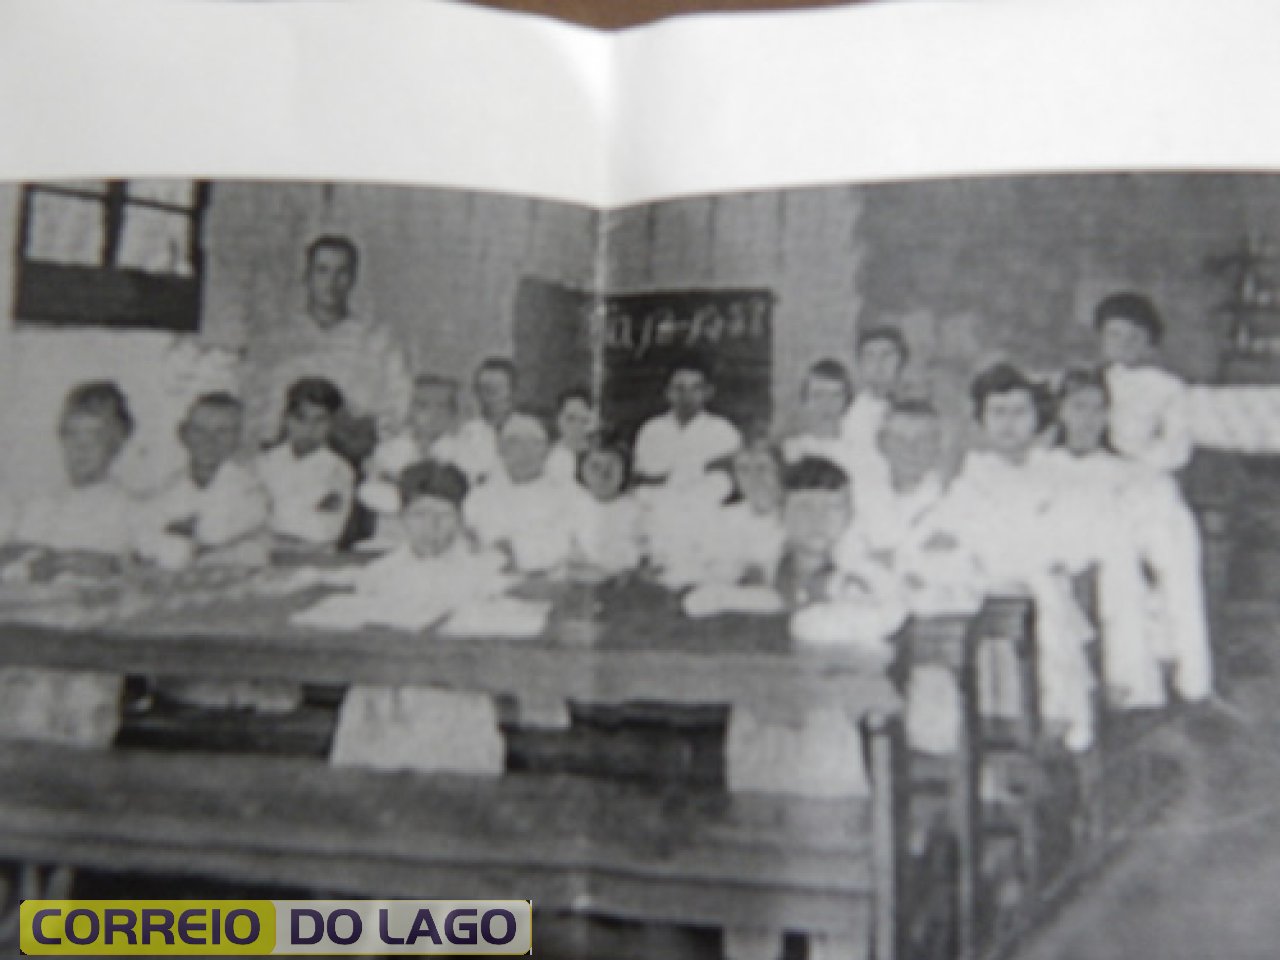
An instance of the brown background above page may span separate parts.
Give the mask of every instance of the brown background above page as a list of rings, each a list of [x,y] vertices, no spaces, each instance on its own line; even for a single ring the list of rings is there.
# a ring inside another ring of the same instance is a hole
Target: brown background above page
[[[617,28],[631,26],[685,13],[723,11],[782,9],[847,5],[858,0],[475,0],[480,5],[539,14],[596,27]]]

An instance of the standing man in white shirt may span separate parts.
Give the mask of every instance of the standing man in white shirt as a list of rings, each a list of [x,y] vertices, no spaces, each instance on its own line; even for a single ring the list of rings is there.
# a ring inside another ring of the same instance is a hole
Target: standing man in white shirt
[[[305,305],[290,319],[270,330],[255,331],[248,344],[248,392],[252,435],[260,444],[276,439],[288,386],[304,377],[322,377],[338,386],[347,402],[344,412],[335,419],[332,440],[335,448],[353,465],[362,462],[372,451],[380,435],[389,436],[403,424],[413,389],[405,352],[386,326],[353,310],[350,301],[358,279],[360,263],[358,246],[347,236],[328,234],[314,239],[306,250]]]
[[[703,478],[709,465],[732,455],[742,446],[742,439],[738,429],[726,419],[705,409],[715,394],[707,366],[695,357],[686,357],[674,364],[668,373],[666,395],[669,411],[647,421],[636,436],[633,472],[638,482],[677,488],[693,485]]]

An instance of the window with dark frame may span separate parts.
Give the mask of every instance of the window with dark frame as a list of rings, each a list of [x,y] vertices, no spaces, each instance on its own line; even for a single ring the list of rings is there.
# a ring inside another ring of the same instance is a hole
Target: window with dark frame
[[[196,332],[199,328],[200,295],[203,277],[202,218],[208,202],[209,184],[198,180],[88,180],[28,184],[23,187],[14,312],[19,325],[67,327],[80,326]]]

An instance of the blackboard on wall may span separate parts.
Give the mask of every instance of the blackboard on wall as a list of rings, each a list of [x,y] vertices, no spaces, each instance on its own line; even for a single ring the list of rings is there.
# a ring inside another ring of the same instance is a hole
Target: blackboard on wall
[[[629,441],[645,420],[666,410],[665,385],[669,370],[678,359],[693,355],[709,367],[717,390],[711,407],[745,430],[767,428],[772,414],[772,321],[775,295],[767,289],[694,289],[599,295],[528,277],[521,282],[515,310],[515,359],[525,379],[522,397],[535,408],[550,410],[560,392],[575,385],[592,386],[606,425]]]

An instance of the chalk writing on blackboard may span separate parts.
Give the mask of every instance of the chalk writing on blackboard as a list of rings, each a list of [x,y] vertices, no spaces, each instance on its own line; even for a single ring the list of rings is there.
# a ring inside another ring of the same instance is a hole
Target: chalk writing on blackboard
[[[737,298],[703,303],[684,313],[669,305],[644,307],[617,300],[600,301],[592,311],[601,319],[591,327],[599,332],[605,350],[628,352],[638,361],[655,349],[682,348],[688,349],[713,348],[726,341],[768,341],[770,337],[769,322],[772,300],[767,294],[753,294]]]

